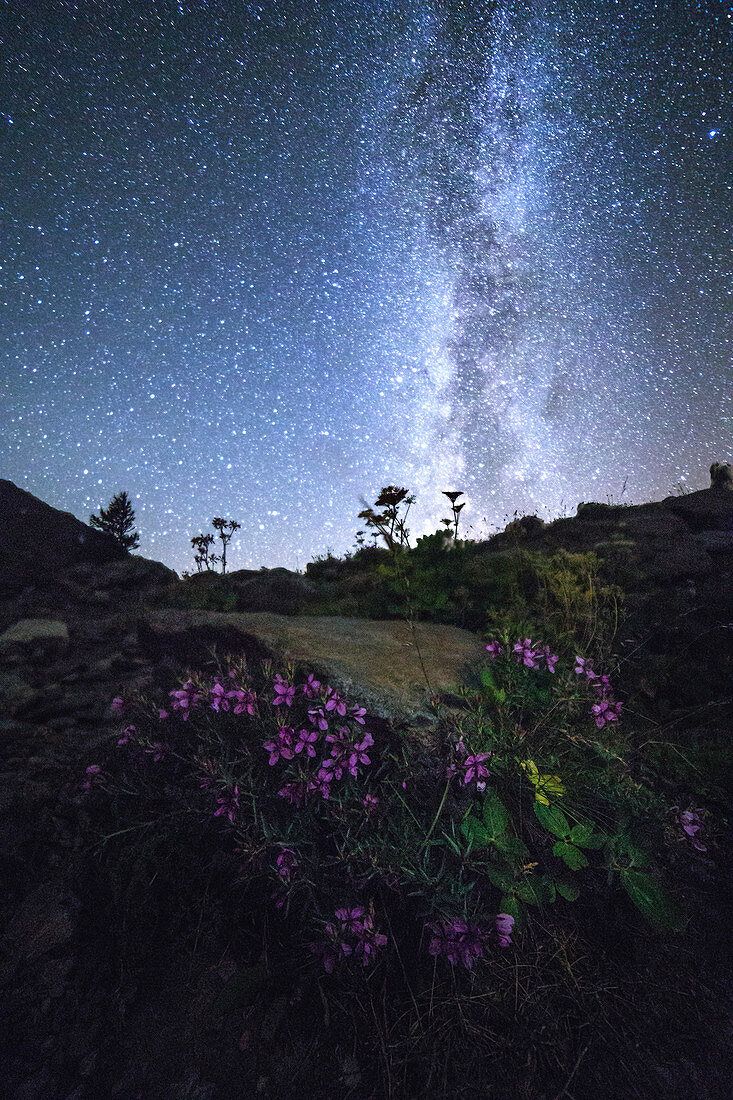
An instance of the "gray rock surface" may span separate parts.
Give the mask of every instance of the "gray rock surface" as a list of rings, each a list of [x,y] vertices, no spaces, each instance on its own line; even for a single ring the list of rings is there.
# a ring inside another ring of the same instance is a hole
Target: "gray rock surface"
[[[430,698],[438,693],[455,690],[464,675],[485,658],[484,646],[478,635],[450,626],[419,623],[412,632],[409,624],[401,620],[380,621],[335,617],[292,617],[262,612],[233,613],[171,610],[149,612],[139,621],[140,644],[152,659],[194,664],[198,652],[204,657],[213,645],[222,654],[255,651],[259,657],[264,649],[280,659],[300,662],[328,676],[336,684],[383,718],[400,721],[427,716]]]

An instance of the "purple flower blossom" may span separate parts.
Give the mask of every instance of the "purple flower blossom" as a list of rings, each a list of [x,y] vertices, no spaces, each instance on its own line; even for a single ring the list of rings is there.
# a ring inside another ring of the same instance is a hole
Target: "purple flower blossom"
[[[470,924],[460,918],[449,921],[442,921],[426,924],[433,934],[428,947],[429,953],[435,957],[443,954],[452,967],[460,962],[468,969],[472,969],[475,959],[483,956],[486,932],[474,924]]]
[[[233,823],[235,814],[240,809],[238,786],[235,784],[232,792],[226,792],[223,796],[218,798],[217,801],[219,808],[215,811],[214,816],[219,816],[226,815],[231,823]]]
[[[246,713],[253,717],[255,713],[256,695],[248,690],[237,688],[228,692],[228,698],[235,700],[235,704],[232,712],[236,715]]]
[[[497,657],[502,651],[502,647],[498,641],[492,641],[491,643],[487,644],[485,648],[489,653],[492,659]]]
[[[326,711],[334,711],[343,718],[347,713],[347,703],[335,690],[329,687],[327,694],[327,700],[325,704]]]
[[[377,951],[388,943],[388,937],[373,928],[371,916],[366,916],[363,928],[358,932],[359,938],[353,953],[362,959],[363,966],[365,967],[375,960]]]
[[[314,674],[310,673],[306,682],[302,683],[302,691],[306,698],[311,699],[317,698],[321,689],[321,683],[315,679]]]
[[[308,714],[310,721],[318,729],[322,731],[328,730],[328,721],[325,715],[323,708],[319,707],[320,708],[309,709]]]
[[[702,852],[707,851],[707,847],[703,844],[697,834],[702,830],[704,833],[704,826],[700,815],[702,811],[698,809],[690,809],[679,813],[677,819],[678,823],[695,849]]]
[[[170,712],[162,708],[158,708],[158,718],[160,722],[170,717]]]
[[[165,759],[166,754],[170,752],[170,745],[166,742],[162,742],[156,741],[149,747],[144,750],[146,756],[150,756],[154,762],[159,762]]]
[[[85,769],[86,778],[82,784],[82,790],[86,791],[90,791],[93,786],[103,786],[108,777],[104,771],[101,765],[94,764],[89,766]]]
[[[375,811],[378,807],[380,803],[379,797],[369,792],[364,797],[362,801],[366,811],[369,814]]]
[[[539,654],[532,647],[531,639],[525,638],[523,642],[518,641],[513,647],[513,651],[516,655],[518,662],[530,668],[538,668],[535,659]]]
[[[211,698],[210,707],[216,712],[225,711],[229,711],[230,705],[228,694],[226,690],[218,680],[210,690]]]
[[[515,921],[513,916],[503,913],[498,913],[495,919],[495,927],[500,947],[510,946],[512,942],[511,937]]]
[[[183,711],[183,721],[187,720],[192,710],[200,703],[202,697],[191,680],[183,684],[181,689],[169,692],[169,696],[173,699],[173,709]]]
[[[325,971],[330,974],[343,957],[348,956],[352,954],[353,948],[348,944],[331,939],[316,943],[309,944],[310,951],[321,956]],[[326,932],[334,935],[335,931],[330,924],[326,928]]]
[[[298,808],[305,802],[308,789],[308,785],[304,782],[300,781],[289,781],[278,791],[278,795]]]
[[[122,732],[122,737],[117,742],[118,745],[122,746],[136,743],[136,729],[135,725],[128,725]]]
[[[277,873],[284,882],[289,883],[292,877],[298,870],[298,866],[296,853],[292,849],[284,848],[276,858]]]
[[[348,756],[348,768],[350,773],[353,777],[357,777],[357,772],[358,764],[371,764],[370,757],[366,754],[366,750],[374,744],[373,738],[369,732],[365,731],[363,738],[354,744],[352,750]]]
[[[463,781],[465,785],[472,781],[476,781],[489,777],[489,771],[483,764],[492,754],[491,753],[478,753],[467,756],[461,765],[464,770]]]
[[[349,709],[349,715],[353,720],[362,725],[365,724],[366,709],[355,705]]]
[[[587,679],[592,680],[596,679],[596,674],[593,670],[592,665],[592,660],[576,656],[574,661],[576,662],[574,671],[576,675],[585,675]]]
[[[294,752],[292,741],[294,730],[290,727],[285,726],[279,727],[273,739],[262,743],[262,747],[270,754],[269,765],[271,766],[277,763],[280,758],[287,760],[293,759]]]
[[[558,656],[552,654],[549,646],[545,646],[539,651],[538,655],[544,659],[548,671],[554,674],[555,670],[555,665],[558,660]]]
[[[124,698],[117,696],[111,702],[110,707],[113,712],[121,715],[125,714],[129,708],[127,704],[123,699]]]
[[[618,721],[622,710],[622,703],[611,700],[612,699],[602,698],[599,703],[592,706],[591,713],[594,718],[597,728],[602,728],[606,723]]]
[[[611,698],[612,696],[612,688],[609,674],[606,674],[596,677],[591,686],[600,696]]]
[[[307,792],[319,792],[324,800],[330,799],[330,790],[332,778],[330,772],[326,769],[322,765],[315,779],[308,782]]]
[[[273,686],[276,696],[273,701],[273,705],[277,706],[283,703],[289,707],[292,706],[296,691],[295,685],[290,685],[278,672],[275,679]]]
[[[335,916],[339,921],[343,931],[360,932],[364,926],[364,919],[366,916],[366,911],[361,905],[349,908],[340,908],[335,911]]]
[[[315,743],[318,738],[318,730],[300,729],[297,734],[298,739],[295,744],[294,749],[295,755],[304,751],[308,757],[312,758],[316,756]]]

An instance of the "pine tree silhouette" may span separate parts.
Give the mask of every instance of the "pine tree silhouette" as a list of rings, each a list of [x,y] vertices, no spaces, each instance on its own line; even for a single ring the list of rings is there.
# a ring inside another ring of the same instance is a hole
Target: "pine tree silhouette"
[[[139,547],[139,533],[133,530],[135,519],[135,514],[126,492],[123,491],[113,497],[107,509],[100,508],[100,516],[90,515],[90,525],[95,528],[111,535],[126,552]]]

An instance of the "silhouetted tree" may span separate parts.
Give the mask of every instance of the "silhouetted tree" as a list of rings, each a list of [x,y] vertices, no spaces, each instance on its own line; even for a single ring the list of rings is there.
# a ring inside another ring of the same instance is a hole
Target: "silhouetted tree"
[[[222,573],[226,574],[226,550],[228,541],[230,540],[235,530],[240,529],[241,525],[235,521],[226,519],[219,517],[212,519],[212,525],[217,530],[222,543],[222,553],[221,557],[222,565]]]
[[[211,570],[213,564],[216,559],[216,555],[210,554],[209,549],[214,542],[214,536],[211,534],[201,534],[191,538],[191,545],[196,550],[195,559],[198,573],[205,567],[207,571]]]
[[[133,530],[135,522],[135,514],[126,492],[123,491],[113,497],[107,509],[100,508],[100,516],[90,515],[90,525],[95,528],[111,535],[126,552],[139,547],[139,533]]]

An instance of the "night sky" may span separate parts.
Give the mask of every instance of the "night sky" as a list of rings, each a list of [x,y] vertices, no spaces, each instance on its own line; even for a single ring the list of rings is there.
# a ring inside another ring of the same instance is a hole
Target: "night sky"
[[[85,520],[124,488],[135,505],[141,553],[181,570],[194,568],[189,540],[219,514],[242,523],[229,548],[229,567],[299,566],[330,549],[340,555],[353,547],[359,512],[388,483],[415,491],[412,536],[434,530],[449,511],[441,490],[465,491],[464,529],[481,538],[518,512],[571,515],[580,499],[639,503],[707,485],[710,462],[731,459],[730,8],[724,3],[582,0],[487,4],[474,0],[148,0],[0,1],[0,172],[2,202],[0,475]]]

